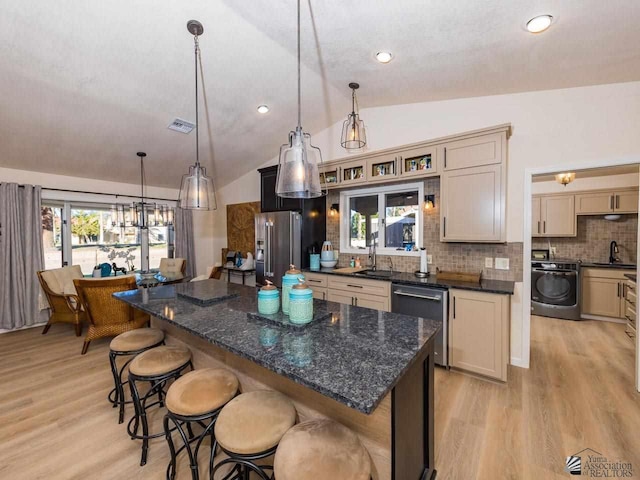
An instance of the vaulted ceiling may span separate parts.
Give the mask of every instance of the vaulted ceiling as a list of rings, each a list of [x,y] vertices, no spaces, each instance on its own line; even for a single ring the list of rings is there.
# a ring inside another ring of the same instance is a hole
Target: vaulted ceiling
[[[147,182],[154,185],[178,188],[181,176],[195,159],[195,138],[166,129],[175,116],[195,122],[193,39],[186,29],[186,21],[197,18],[206,28],[201,40],[203,93],[200,122],[202,162],[213,170],[219,187],[274,157],[296,123],[295,0],[135,0],[84,1],[0,0],[0,166],[130,183],[138,182],[137,150],[147,151]],[[345,117],[350,103],[349,81],[360,82],[360,108],[456,98],[640,80],[640,2],[624,0],[575,0],[553,1],[509,0],[391,0],[302,0],[303,127],[314,133]],[[546,32],[535,36],[523,30],[526,20],[540,13],[552,13],[556,23]],[[395,60],[384,66],[372,57],[379,50],[393,51]],[[268,104],[272,110],[264,116],[255,111],[259,104]]]

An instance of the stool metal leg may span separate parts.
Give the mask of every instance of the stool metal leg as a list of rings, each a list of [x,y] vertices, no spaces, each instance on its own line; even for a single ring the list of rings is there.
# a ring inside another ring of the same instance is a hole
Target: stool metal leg
[[[229,457],[216,464],[212,472],[211,478],[220,467],[230,464],[235,464],[235,467],[225,476],[223,480],[248,480],[252,471],[259,476],[261,480],[272,480],[273,475],[269,476],[265,470],[273,470],[273,466],[267,465],[257,465],[255,461],[265,458],[275,453],[277,446],[266,451],[249,455],[235,453],[220,447]],[[235,476],[231,476],[235,471]]]

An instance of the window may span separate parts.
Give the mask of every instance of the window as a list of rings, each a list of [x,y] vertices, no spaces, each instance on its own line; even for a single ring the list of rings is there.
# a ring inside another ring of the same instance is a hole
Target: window
[[[389,255],[417,255],[416,249],[422,246],[422,202],[424,187],[423,183],[415,183],[371,189],[353,190],[340,193],[341,229],[341,251],[347,253],[367,253],[371,243],[375,243],[378,253]]]
[[[94,266],[104,263],[115,264],[119,267],[138,270],[142,268],[143,254],[149,258],[149,268],[159,268],[160,259],[169,256],[173,241],[169,226],[151,226],[144,232],[136,227],[121,227],[112,223],[110,204],[85,204],[60,201],[57,205],[54,200],[49,204],[45,201],[42,208],[42,228],[45,269],[59,268],[64,265],[79,265],[85,277],[92,275]],[[150,211],[150,221],[153,222],[153,212]],[[148,233],[148,247],[144,237]]]

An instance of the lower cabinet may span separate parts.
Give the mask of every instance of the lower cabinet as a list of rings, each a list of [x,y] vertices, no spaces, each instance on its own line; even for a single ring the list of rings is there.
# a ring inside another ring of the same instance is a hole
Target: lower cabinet
[[[626,273],[636,273],[632,270],[585,268],[582,271],[581,312],[582,314],[624,319],[626,306],[625,301],[627,294],[627,282]]]
[[[507,366],[509,362],[509,315],[510,297],[506,295],[493,294],[454,289],[449,289],[449,362],[452,367],[503,381],[507,381]]]
[[[306,283],[313,293],[313,298],[324,300],[328,300],[327,281],[327,274],[320,274],[309,272],[305,272],[304,275]]]
[[[328,300],[330,301],[384,311],[390,311],[390,282],[339,276],[332,276],[328,278]]]

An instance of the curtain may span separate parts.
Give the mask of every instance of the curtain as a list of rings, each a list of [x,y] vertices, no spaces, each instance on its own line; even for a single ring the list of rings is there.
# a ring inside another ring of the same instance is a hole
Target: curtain
[[[175,258],[186,258],[186,275],[191,276],[196,276],[196,265],[194,241],[193,218],[193,211],[177,207],[174,221],[175,239]]]
[[[41,187],[29,185],[20,186],[15,183],[0,183],[0,328],[9,330],[33,325],[47,319],[44,312],[40,313],[39,304],[40,288],[36,272],[43,269],[42,225],[41,214]]]

